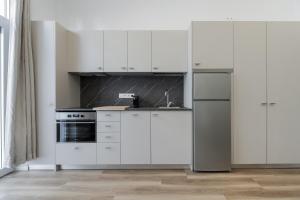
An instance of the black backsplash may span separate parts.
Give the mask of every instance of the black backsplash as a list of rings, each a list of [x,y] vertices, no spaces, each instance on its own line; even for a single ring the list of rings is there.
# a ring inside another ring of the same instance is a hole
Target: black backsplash
[[[117,105],[132,105],[132,99],[119,99],[119,93],[135,93],[135,95],[139,96],[139,101],[140,107],[151,107],[166,106],[166,98],[164,93],[167,88],[169,91],[170,100],[174,103],[172,106],[183,106],[183,76],[177,76],[83,76],[80,78],[81,84],[80,82],[81,92],[80,96],[81,107],[88,108],[100,106]]]

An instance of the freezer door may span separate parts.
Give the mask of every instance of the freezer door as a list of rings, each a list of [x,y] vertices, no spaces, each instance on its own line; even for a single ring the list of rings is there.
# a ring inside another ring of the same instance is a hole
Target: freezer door
[[[194,95],[193,99],[208,99],[206,100],[213,99],[230,99],[231,93],[231,75],[228,73],[194,73],[193,77],[194,81]]]
[[[194,104],[194,171],[229,171],[231,167],[231,132],[230,123],[230,101],[195,101]]]

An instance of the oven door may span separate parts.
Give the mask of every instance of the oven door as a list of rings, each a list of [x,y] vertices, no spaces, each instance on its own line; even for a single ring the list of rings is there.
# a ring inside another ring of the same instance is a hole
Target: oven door
[[[79,142],[92,143],[96,142],[96,132],[95,128],[96,126],[95,121],[57,121],[56,125],[57,127],[57,142]]]

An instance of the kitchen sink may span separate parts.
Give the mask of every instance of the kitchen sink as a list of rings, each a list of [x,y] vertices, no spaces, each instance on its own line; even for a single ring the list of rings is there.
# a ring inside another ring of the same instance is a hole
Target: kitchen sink
[[[159,107],[159,109],[180,109],[182,107]]]

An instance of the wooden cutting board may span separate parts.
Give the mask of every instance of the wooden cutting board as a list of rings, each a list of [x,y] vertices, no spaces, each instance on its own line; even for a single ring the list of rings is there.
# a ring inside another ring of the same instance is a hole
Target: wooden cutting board
[[[103,110],[104,111],[119,111],[126,110],[126,109],[130,107],[128,106],[102,106],[100,107],[94,107],[93,110],[99,111]]]

